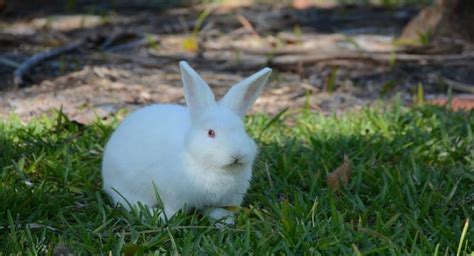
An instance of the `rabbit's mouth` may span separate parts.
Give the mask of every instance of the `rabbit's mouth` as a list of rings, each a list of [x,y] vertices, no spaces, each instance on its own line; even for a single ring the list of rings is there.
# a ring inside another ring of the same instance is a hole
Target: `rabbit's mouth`
[[[240,162],[233,162],[227,165],[230,167],[239,167],[244,165],[244,163]]]
[[[247,159],[245,155],[240,154],[236,154],[231,156],[231,160],[227,165],[228,167],[233,168],[237,168],[241,167],[247,163]]]

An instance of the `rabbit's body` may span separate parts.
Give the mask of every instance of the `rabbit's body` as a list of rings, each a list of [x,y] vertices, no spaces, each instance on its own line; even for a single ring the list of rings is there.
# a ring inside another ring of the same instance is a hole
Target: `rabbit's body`
[[[253,162],[257,153],[257,147],[254,141],[246,134],[242,118],[246,111],[253,103],[270,75],[271,69],[265,69],[234,86],[221,101],[215,102],[213,93],[201,77],[185,63],[180,63],[187,107],[175,105],[154,105],[143,108],[133,113],[124,120],[112,135],[105,148],[102,170],[104,189],[114,201],[120,203],[126,207],[140,203],[153,207],[158,206],[158,199],[162,200],[165,216],[172,217],[178,210],[193,208],[204,210],[213,218],[218,219],[225,217],[228,223],[232,223],[233,213],[221,208],[227,206],[239,206],[250,184]]]
[[[172,105],[153,105],[138,110],[130,115],[121,123],[108,142],[104,156],[103,165],[104,187],[114,200],[128,206],[126,200],[132,205],[138,202],[152,206],[157,204],[156,188],[163,203],[167,215],[171,215],[178,210],[184,207],[201,209],[205,207],[239,205],[248,187],[251,176],[251,163],[239,168],[222,168],[195,163],[186,148],[186,135],[191,128],[191,119],[189,111],[184,106]]]

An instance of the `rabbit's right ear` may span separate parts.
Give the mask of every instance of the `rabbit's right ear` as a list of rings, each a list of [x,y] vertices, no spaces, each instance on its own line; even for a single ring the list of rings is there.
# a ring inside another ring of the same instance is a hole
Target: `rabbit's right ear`
[[[215,97],[208,85],[197,73],[197,72],[190,67],[186,61],[180,61],[179,64],[181,72],[182,83],[183,83],[186,104],[191,113],[192,117],[196,117],[200,113],[207,108],[215,104]]]

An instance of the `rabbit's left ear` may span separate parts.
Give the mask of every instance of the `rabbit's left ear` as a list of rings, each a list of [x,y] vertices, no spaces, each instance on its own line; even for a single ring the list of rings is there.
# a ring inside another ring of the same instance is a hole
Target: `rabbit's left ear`
[[[222,99],[220,103],[227,107],[241,117],[243,117],[248,109],[252,106],[261,92],[264,86],[268,80],[273,69],[265,68],[238,83],[231,88]]]

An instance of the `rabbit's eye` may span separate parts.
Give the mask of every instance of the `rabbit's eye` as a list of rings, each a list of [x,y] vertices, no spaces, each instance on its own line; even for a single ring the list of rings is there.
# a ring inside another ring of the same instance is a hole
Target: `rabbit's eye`
[[[211,129],[208,130],[208,135],[210,138],[214,138],[215,136],[215,131]]]

